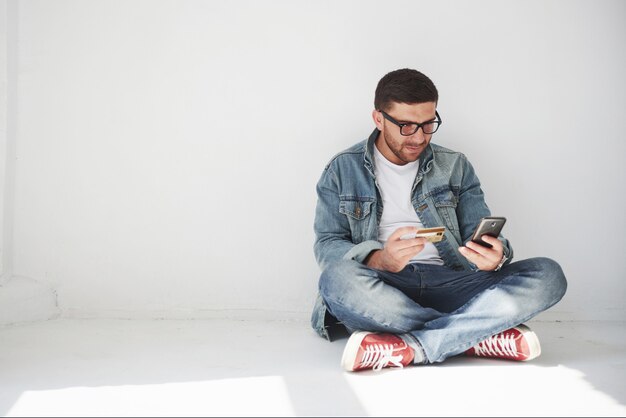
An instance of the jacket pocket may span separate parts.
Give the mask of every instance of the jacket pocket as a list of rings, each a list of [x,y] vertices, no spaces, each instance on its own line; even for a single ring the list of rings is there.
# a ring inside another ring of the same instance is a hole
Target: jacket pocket
[[[454,233],[458,234],[459,228],[456,212],[458,201],[457,197],[449,187],[444,187],[433,191],[430,196],[433,202],[439,216],[445,224],[446,227]]]
[[[375,200],[376,199],[364,197],[351,197],[353,196],[343,197],[340,196],[340,201],[339,212],[347,217],[350,227],[352,237],[352,241],[356,244],[367,240],[368,231],[371,226],[372,219],[371,215]]]
[[[363,220],[369,215],[371,211],[372,201],[352,200],[340,200],[340,207],[339,209],[340,213],[347,215],[352,218],[356,220]]]

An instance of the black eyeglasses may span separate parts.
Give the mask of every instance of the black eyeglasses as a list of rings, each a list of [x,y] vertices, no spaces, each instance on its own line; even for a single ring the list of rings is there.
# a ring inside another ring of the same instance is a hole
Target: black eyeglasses
[[[435,133],[438,129],[442,121],[437,111],[436,112],[436,116],[437,120],[422,122],[424,123],[403,122],[399,122],[382,110],[378,110],[383,114],[384,118],[388,120],[394,124],[400,127],[400,132],[402,136],[409,136],[415,134],[419,129],[421,127],[424,134],[431,134]]]

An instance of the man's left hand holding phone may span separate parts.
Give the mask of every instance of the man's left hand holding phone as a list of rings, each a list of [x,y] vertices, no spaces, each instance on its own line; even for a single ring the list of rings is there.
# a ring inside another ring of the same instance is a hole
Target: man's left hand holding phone
[[[475,265],[479,270],[486,271],[493,271],[498,267],[502,259],[504,251],[502,242],[497,238],[487,235],[482,235],[482,240],[492,246],[492,248],[485,247],[470,240],[463,246],[459,247],[459,252],[469,261]]]

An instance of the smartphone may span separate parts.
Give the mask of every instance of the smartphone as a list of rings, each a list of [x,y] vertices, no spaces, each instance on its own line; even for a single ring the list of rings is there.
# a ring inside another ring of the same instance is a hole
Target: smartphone
[[[507,219],[503,217],[486,217],[482,218],[477,227],[470,240],[489,249],[493,246],[483,241],[480,237],[483,235],[488,235],[494,237],[498,237]]]

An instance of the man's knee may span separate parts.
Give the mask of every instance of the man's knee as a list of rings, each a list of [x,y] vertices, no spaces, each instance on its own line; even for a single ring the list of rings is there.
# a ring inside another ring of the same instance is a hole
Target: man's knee
[[[329,311],[348,328],[355,330],[363,330],[379,332],[404,333],[422,326],[423,322],[421,318],[410,314],[410,310],[418,311],[419,307],[414,302],[399,291],[387,289],[385,284],[379,276],[377,271],[357,262],[349,260],[344,260],[331,265],[323,271],[320,277],[320,293]]]
[[[541,277],[542,289],[550,300],[554,303],[558,302],[564,295],[567,289],[567,281],[561,266],[555,261],[549,258],[542,257],[533,259],[534,263],[537,265],[537,269],[541,272],[540,277]]]
[[[345,294],[351,291],[360,282],[359,277],[362,276],[367,269],[362,264],[352,260],[342,260],[328,266],[321,274],[319,282],[319,288],[322,296]]]

